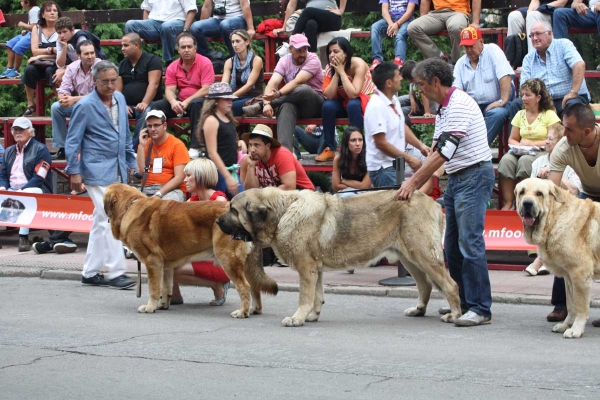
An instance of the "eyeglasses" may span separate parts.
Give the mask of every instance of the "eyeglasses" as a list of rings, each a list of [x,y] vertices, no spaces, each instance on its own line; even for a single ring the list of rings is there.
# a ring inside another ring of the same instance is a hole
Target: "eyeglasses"
[[[163,126],[162,122],[161,124],[150,124],[146,125],[148,129],[157,129]]]
[[[117,81],[117,79],[102,79],[98,81],[104,86],[112,85],[116,85]]]
[[[546,31],[540,32],[532,32],[527,36],[530,38],[538,37],[543,35],[550,31],[547,30]]]

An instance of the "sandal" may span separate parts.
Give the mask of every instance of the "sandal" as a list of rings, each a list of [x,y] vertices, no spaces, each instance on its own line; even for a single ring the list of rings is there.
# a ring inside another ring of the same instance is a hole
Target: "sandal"
[[[216,299],[210,302],[209,305],[214,306],[222,306],[226,301],[227,294],[230,284],[230,282],[228,282],[223,284],[224,293],[222,298]]]
[[[35,116],[36,114],[36,107],[34,106],[28,106],[26,110],[22,115],[24,117],[31,116]]]

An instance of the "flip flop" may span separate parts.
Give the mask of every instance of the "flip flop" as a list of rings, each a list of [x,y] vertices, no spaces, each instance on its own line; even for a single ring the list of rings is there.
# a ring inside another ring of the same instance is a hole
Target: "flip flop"
[[[228,282],[223,284],[224,293],[222,298],[216,299],[210,302],[209,305],[214,306],[222,306],[226,301],[227,294],[230,284],[230,282]]]

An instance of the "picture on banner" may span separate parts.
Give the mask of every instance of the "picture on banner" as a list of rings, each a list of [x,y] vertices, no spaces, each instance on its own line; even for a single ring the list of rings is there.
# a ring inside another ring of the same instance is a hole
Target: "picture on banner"
[[[29,225],[35,216],[37,209],[37,201],[35,197],[29,197],[14,195],[6,196],[8,195],[0,195],[0,222],[23,225]]]

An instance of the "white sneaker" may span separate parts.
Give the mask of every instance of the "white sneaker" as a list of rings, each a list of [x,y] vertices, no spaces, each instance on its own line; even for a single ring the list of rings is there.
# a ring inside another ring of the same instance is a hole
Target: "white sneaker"
[[[199,149],[194,148],[190,148],[188,152],[189,154],[190,159],[194,160],[195,159],[199,158],[201,154]]]
[[[491,323],[491,318],[484,316],[478,314],[472,311],[468,311],[468,312],[455,321],[454,322],[455,326],[464,327],[483,325]]]
[[[529,274],[531,276],[535,276],[539,273],[532,267],[532,264],[530,264],[525,270],[525,272]]]
[[[276,51],[275,53],[281,58],[288,54],[290,54],[289,48],[289,44],[284,42]]]

